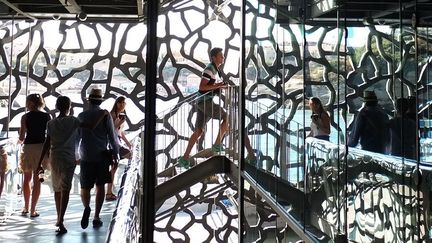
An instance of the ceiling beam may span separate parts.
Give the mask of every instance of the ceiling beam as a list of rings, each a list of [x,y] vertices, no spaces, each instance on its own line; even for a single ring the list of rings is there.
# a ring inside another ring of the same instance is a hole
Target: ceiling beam
[[[4,3],[6,5],[10,8],[14,10],[17,13],[21,15],[31,19],[33,20],[37,20],[38,19],[33,16],[20,10],[20,9],[8,1],[6,0],[0,0],[0,2]]]
[[[78,14],[82,12],[81,7],[77,4],[75,0],[59,0],[59,1],[69,13],[76,14]]]
[[[140,17],[144,16],[144,10],[143,8],[144,4],[143,0],[137,0],[137,13],[138,17]]]

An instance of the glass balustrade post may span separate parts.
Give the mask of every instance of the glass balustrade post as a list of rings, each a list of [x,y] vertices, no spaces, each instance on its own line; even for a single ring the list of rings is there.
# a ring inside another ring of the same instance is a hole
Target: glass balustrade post
[[[281,130],[280,138],[281,142],[279,143],[281,144],[280,147],[280,165],[281,163],[280,170],[280,175],[282,179],[287,180],[287,166],[288,162],[287,159],[289,150],[287,154],[287,149],[288,145],[286,141],[287,139],[285,127],[283,119],[281,119],[280,124],[280,132]]]
[[[266,149],[266,156],[270,155],[269,154],[269,134],[270,133],[266,132],[265,143],[266,141],[265,145]],[[268,160],[266,160],[266,164],[264,169],[266,169],[266,171],[269,171],[269,164],[270,164]],[[264,113],[268,114],[268,108],[266,108],[266,112]],[[268,122],[266,126],[267,128],[268,126]]]
[[[297,140],[297,144],[298,148],[297,157],[296,164],[297,162],[297,174],[296,172],[297,178],[297,185],[300,181],[300,172],[303,172],[305,168],[305,164],[304,166],[303,161],[301,158],[301,154],[303,156],[305,156],[304,151],[304,145],[299,143],[304,140],[301,140],[301,135],[304,132],[300,131],[300,125],[301,124],[297,123],[297,136],[296,134]],[[305,188],[304,184],[306,180],[305,175],[305,173],[302,174],[303,184],[303,188]],[[302,165],[303,169],[303,170],[300,171],[300,168]]]

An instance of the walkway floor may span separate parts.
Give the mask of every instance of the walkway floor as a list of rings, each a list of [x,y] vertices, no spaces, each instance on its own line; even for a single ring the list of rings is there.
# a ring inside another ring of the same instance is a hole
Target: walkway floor
[[[101,228],[95,230],[92,226],[93,211],[90,217],[88,229],[82,230],[80,224],[83,208],[79,194],[71,194],[68,208],[65,217],[65,226],[69,232],[61,236],[56,236],[55,231],[57,227],[54,225],[56,221],[56,213],[53,195],[49,194],[45,194],[41,196],[38,206],[39,217],[35,218],[31,218],[28,216],[21,216],[19,210],[15,210],[12,215],[6,216],[0,216],[0,242],[5,243],[9,243],[33,242],[38,243],[59,242],[70,243],[89,242],[94,243],[105,242],[108,229],[110,223],[111,217],[116,205],[116,201],[112,202],[105,202],[101,213],[101,217],[104,224]],[[91,207],[94,208],[94,195],[92,195]]]

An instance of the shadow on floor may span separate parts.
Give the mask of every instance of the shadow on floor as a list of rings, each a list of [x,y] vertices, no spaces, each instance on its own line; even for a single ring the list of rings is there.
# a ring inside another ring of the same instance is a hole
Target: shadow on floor
[[[100,228],[94,229],[92,225],[93,212],[90,215],[90,219],[88,229],[82,230],[80,225],[83,209],[79,194],[71,194],[68,208],[66,212],[64,225],[69,232],[61,236],[56,236],[55,231],[57,227],[54,225],[56,222],[56,213],[53,195],[49,194],[41,195],[38,205],[38,211],[41,216],[34,218],[27,216],[21,216],[20,210],[16,210],[10,215],[0,217],[0,242],[5,243],[38,242],[37,243],[59,242],[70,243],[88,242],[94,243],[105,242],[108,229],[112,214],[116,205],[116,201],[109,202],[105,202],[100,215],[104,225]],[[95,198],[93,194],[92,197],[91,206],[93,211]]]

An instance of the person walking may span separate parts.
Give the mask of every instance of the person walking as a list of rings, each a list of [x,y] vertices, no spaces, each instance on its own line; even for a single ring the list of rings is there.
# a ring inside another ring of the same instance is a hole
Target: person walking
[[[131,153],[132,145],[128,140],[123,130],[123,126],[126,119],[126,113],[125,109],[126,105],[126,98],[123,96],[121,96],[116,99],[111,111],[110,114],[113,120],[115,131],[118,137],[119,142],[123,141],[127,147],[121,146],[119,148],[120,159],[128,159],[131,157]],[[114,201],[118,198],[113,192],[113,183],[108,183],[105,198],[106,201]],[[115,165],[111,165],[111,169],[110,172],[114,183],[115,174],[118,167],[116,163]]]
[[[215,119],[219,119],[223,122],[221,122],[218,134],[212,147],[213,152],[219,152],[224,150],[222,143],[223,138],[228,128],[227,114],[225,110],[217,104],[213,102],[213,98],[222,88],[226,88],[228,86],[222,81],[218,81],[221,77],[219,68],[224,62],[224,56],[221,48],[213,48],[209,54],[211,62],[207,65],[202,74],[201,80],[199,88],[200,98],[198,98],[196,106],[197,108],[197,116],[195,124],[195,129],[188,142],[187,147],[183,155],[179,160],[179,164],[185,168],[190,168],[189,156],[193,146],[202,135],[206,124],[211,118]]]
[[[24,175],[22,190],[23,190],[24,202],[24,207],[20,213],[25,217],[29,212],[29,205],[30,207],[30,217],[38,217],[39,214],[36,208],[40,194],[40,183],[37,170],[41,151],[45,140],[47,123],[50,119],[50,115],[42,111],[45,106],[42,96],[38,94],[29,94],[26,99],[26,107],[28,112],[21,117],[21,125],[19,131],[19,138],[18,143],[23,144],[20,159],[20,167]],[[43,159],[45,169],[47,166],[47,160]],[[30,195],[31,197],[31,206],[30,203]]]
[[[378,104],[378,100],[376,95],[374,91],[364,91],[363,99],[364,103],[363,107],[356,116],[353,124],[353,128],[351,132],[349,137],[348,146],[353,147],[357,146],[357,145],[360,140],[361,148],[364,150],[380,153],[385,153],[388,139],[388,122],[389,120],[387,115],[384,111]]]
[[[57,214],[56,226],[59,228],[55,231],[59,234],[64,234],[68,232],[64,225],[64,216],[68,205],[70,192],[72,185],[72,181],[76,165],[76,152],[78,144],[78,130],[80,123],[77,117],[69,116],[69,112],[71,107],[71,100],[65,96],[57,97],[56,108],[60,113],[58,117],[52,120],[47,123],[47,136],[42,151],[39,162],[39,173],[43,173],[44,169],[41,164],[49,149],[50,153],[52,184],[54,191],[54,197]]]
[[[112,148],[114,163],[117,163],[119,150],[117,137],[111,117],[108,111],[100,109],[100,105],[104,99],[103,98],[101,89],[92,89],[88,97],[89,105],[89,109],[79,114],[78,118],[82,126],[79,130],[79,134],[81,139],[80,146],[80,169],[81,197],[84,209],[81,221],[81,226],[83,229],[87,228],[91,211],[90,204],[91,197],[90,192],[94,185],[96,185],[95,211],[92,223],[94,228],[102,227],[103,223],[100,218],[100,212],[103,205],[105,194],[105,184],[113,182],[111,176],[109,169],[110,164],[108,160],[112,159],[104,156],[108,147]]]

